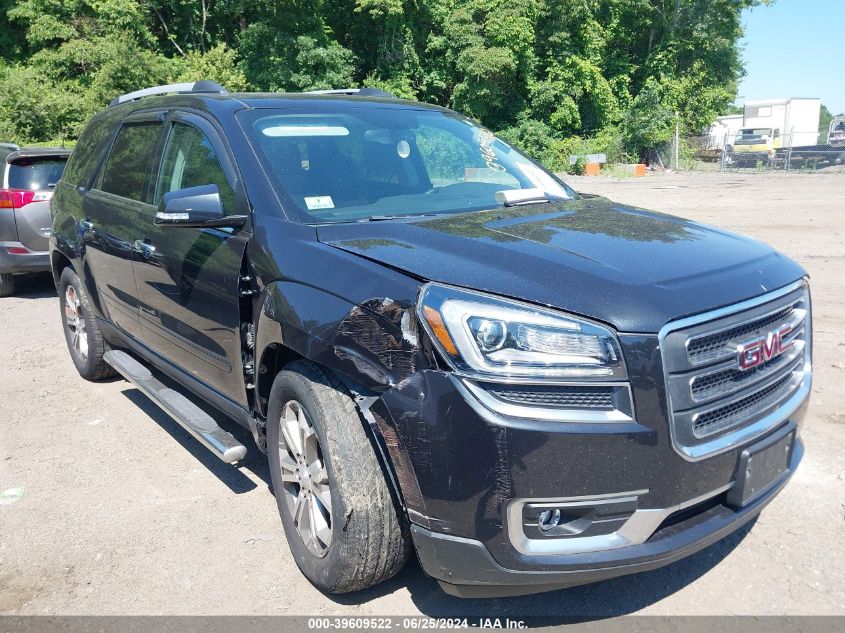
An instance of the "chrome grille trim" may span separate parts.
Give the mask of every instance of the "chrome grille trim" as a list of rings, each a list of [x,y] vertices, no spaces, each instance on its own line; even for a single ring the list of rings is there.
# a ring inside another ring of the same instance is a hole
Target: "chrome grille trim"
[[[685,458],[692,461],[712,456],[760,436],[793,414],[809,394],[812,379],[811,362],[811,321],[809,288],[804,280],[754,299],[707,313],[669,323],[658,333],[667,397],[669,422],[673,446]],[[788,323],[794,329],[783,339],[793,346],[756,368],[741,371],[737,345]]]
[[[690,394],[694,403],[706,403],[711,400],[728,396],[749,387],[761,382],[782,371],[784,367],[794,363],[798,358],[804,354],[804,340],[799,340],[794,342],[794,348],[784,354],[774,358],[755,369],[747,371],[740,370],[735,362],[731,362],[727,367],[721,366],[718,369],[697,375],[690,380]],[[796,334],[803,334],[803,326]]]
[[[708,437],[732,426],[747,412],[765,408],[766,403],[782,399],[782,389],[787,391],[796,388],[802,377],[803,358],[789,366],[788,373],[777,375],[761,384],[757,384],[751,394],[732,399],[726,402],[720,402],[718,406],[695,414],[692,419],[694,436],[699,439]]]
[[[723,350],[725,343],[735,338],[741,338],[753,332],[775,324],[796,321],[793,317],[794,309],[792,305],[738,324],[731,325],[708,334],[692,337],[686,343],[687,356],[691,365],[696,366],[710,363],[731,356],[731,352]],[[803,321],[803,313],[798,320]]]

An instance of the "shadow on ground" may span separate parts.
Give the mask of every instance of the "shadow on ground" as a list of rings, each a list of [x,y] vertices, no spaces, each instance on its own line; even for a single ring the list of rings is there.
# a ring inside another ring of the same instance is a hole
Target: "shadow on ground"
[[[33,274],[16,275],[14,279],[15,290],[14,297],[25,299],[38,299],[56,297],[56,289],[52,277],[50,273],[31,273]]]
[[[219,424],[247,448],[247,456],[235,466],[221,461],[142,392],[127,383],[127,388],[122,392],[124,396],[156,422],[165,431],[234,493],[240,494],[254,490],[257,486],[254,481],[245,475],[242,470],[250,471],[270,487],[270,476],[266,457],[255,445],[251,433],[233,421],[223,417],[218,413],[209,411]],[[195,404],[202,405],[200,401],[194,400]],[[164,381],[161,375],[156,377]],[[183,389],[179,391],[187,395]]]

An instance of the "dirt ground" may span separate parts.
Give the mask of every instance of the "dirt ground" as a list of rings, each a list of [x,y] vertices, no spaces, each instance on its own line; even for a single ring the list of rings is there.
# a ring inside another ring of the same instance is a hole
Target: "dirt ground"
[[[804,435],[807,451],[804,462],[788,487],[763,513],[755,525],[687,559],[657,571],[549,594],[493,601],[465,601],[444,595],[413,559],[398,577],[370,591],[333,598],[316,591],[297,571],[282,534],[264,458],[254,448],[238,470],[218,461],[123,379],[93,385],[77,377],[61,333],[57,300],[49,277],[36,275],[20,281],[20,297],[0,299],[0,492],[22,487],[23,496],[0,498],[0,612],[24,614],[247,614],[382,615],[601,616],[628,614],[845,614],[845,336],[845,174],[664,175],[635,179],[570,179],[577,189],[725,227],[768,242],[801,262],[812,275],[815,331],[815,379],[812,408]],[[233,423],[227,425],[249,448],[251,439]]]

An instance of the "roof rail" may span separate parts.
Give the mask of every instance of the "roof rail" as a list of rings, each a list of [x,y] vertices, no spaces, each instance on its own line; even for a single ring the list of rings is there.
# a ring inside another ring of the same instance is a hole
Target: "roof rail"
[[[111,100],[109,107],[135,100],[148,96],[159,95],[174,93],[208,93],[229,94],[224,88],[215,82],[207,80],[200,80],[195,82],[177,83],[147,88],[121,95]]]
[[[364,88],[354,88],[306,91],[304,94],[324,95],[336,95],[383,97],[395,98],[395,95],[389,92],[376,88],[366,87]]]

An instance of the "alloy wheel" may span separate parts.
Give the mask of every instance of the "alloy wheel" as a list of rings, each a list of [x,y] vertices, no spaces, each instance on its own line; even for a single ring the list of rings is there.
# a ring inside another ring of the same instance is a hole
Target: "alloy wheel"
[[[333,526],[332,517],[331,492],[325,463],[317,434],[304,407],[298,401],[292,400],[285,404],[281,414],[278,450],[285,500],[299,535],[310,552],[319,558],[327,554],[331,543]]]
[[[65,305],[64,309],[65,315],[66,325],[71,333],[71,345],[78,353],[83,361],[87,361],[88,355],[88,336],[82,306],[77,292],[73,285],[68,285],[65,294]]]

